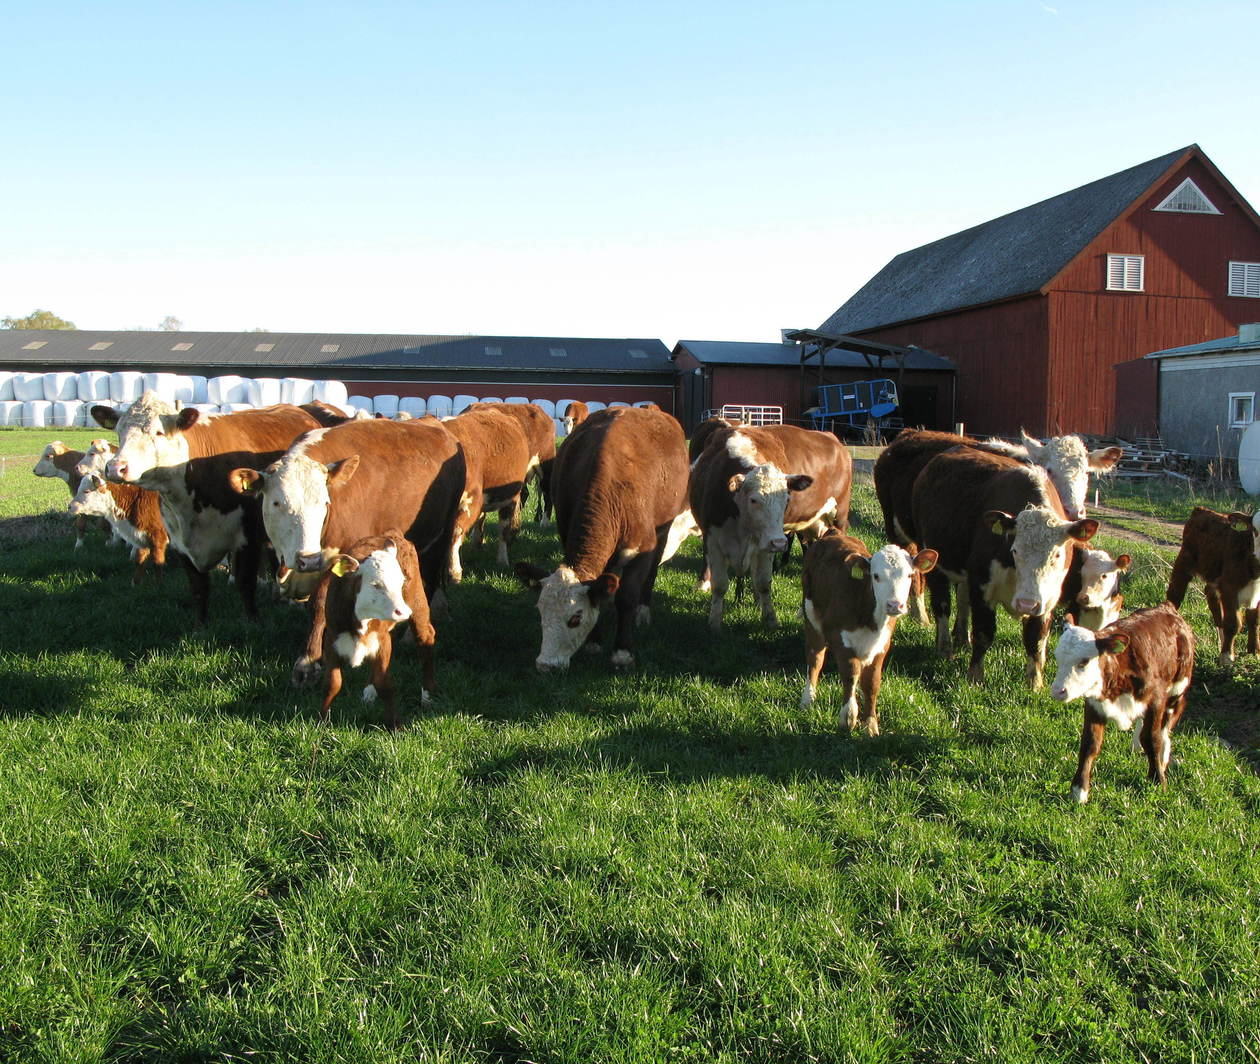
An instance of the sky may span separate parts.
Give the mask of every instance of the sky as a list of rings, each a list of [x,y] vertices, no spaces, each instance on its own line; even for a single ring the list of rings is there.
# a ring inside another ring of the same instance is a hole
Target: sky
[[[1196,142],[1250,202],[1260,207],[1259,89],[1248,56],[1260,34],[1260,4],[1010,0],[885,4],[834,2],[563,2],[150,3],[65,0],[55,5],[4,5],[0,29],[8,45],[0,109],[8,135],[0,173],[0,318],[46,308],[86,329],[152,328],[171,314],[188,330],[579,336],[777,341],[780,329],[816,327],[896,254]]]

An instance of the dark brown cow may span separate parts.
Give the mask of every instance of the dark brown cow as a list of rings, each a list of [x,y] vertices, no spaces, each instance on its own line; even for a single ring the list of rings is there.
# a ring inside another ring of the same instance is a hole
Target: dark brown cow
[[[114,482],[133,484],[158,492],[162,517],[174,549],[185,558],[198,622],[204,624],[208,615],[209,573],[225,555],[233,555],[236,584],[247,615],[256,616],[255,593],[260,557],[265,536],[257,502],[240,497],[229,484],[229,474],[238,467],[260,468],[277,459],[297,436],[318,424],[309,414],[295,406],[285,404],[225,415],[203,415],[195,406],[177,410],[149,390],[121,414],[102,404],[91,408],[98,424],[119,431],[120,449],[106,466],[107,477]]]
[[[1057,673],[1052,690],[1053,697],[1064,703],[1084,696],[1085,708],[1077,769],[1070,793],[1079,804],[1088,801],[1093,764],[1101,748],[1108,720],[1128,731],[1140,718],[1141,730],[1134,735],[1134,745],[1147,754],[1149,780],[1165,787],[1171,748],[1170,735],[1184,712],[1193,671],[1195,645],[1192,630],[1169,602],[1159,606],[1137,611],[1096,632],[1076,626],[1067,626],[1056,647]]]
[[[673,522],[686,506],[687,466],[685,438],[676,419],[658,410],[617,408],[595,412],[578,427],[560,450],[554,477],[557,524],[565,561],[553,574],[519,563],[516,568],[521,577],[541,589],[538,606],[542,622],[542,648],[536,662],[538,670],[564,669],[595,626],[602,604],[613,599],[618,616],[613,666],[632,666],[634,624],[647,622],[656,572]]]
[[[331,705],[341,689],[343,669],[371,661],[371,681],[362,694],[365,702],[382,697],[387,725],[395,731],[400,725],[389,668],[392,656],[392,628],[408,620],[419,648],[423,672],[421,700],[429,703],[434,687],[433,653],[435,637],[415,549],[400,530],[394,529],[382,536],[364,537],[334,558],[325,577],[326,593],[321,595],[313,626],[322,632],[322,657],[326,671],[326,686],[321,708],[321,721],[328,723]]]
[[[907,610],[913,573],[926,573],[936,565],[937,553],[929,548],[912,556],[898,546],[888,545],[872,556],[861,541],[832,530],[806,549],[802,575],[807,678],[800,700],[802,710],[811,706],[829,648],[844,684],[847,729],[856,729],[860,715],[870,736],[879,735],[878,698],[884,662],[897,621]]]
[[[940,561],[927,577],[937,629],[937,649],[947,654],[952,650],[949,631],[950,582],[967,585],[959,597],[960,621],[969,607],[972,630],[972,656],[968,679],[977,684],[983,681],[983,658],[996,633],[995,607],[999,605],[1022,621],[1024,644],[1028,659],[1026,678],[1034,689],[1041,687],[1046,643],[1053,612],[1062,595],[1073,549],[1095,535],[1099,522],[1089,519],[1066,521],[1057,493],[1042,470],[1003,456],[965,446],[940,453],[925,466],[915,485],[912,498],[913,521],[923,546],[937,549]]]
[[[828,525],[847,528],[852,464],[848,450],[834,435],[790,426],[738,427],[716,426],[711,430],[704,451],[691,467],[689,490],[690,509],[703,537],[713,594],[709,624],[716,631],[721,625],[731,570],[752,575],[754,592],[764,623],[771,627],[778,625],[770,592],[773,556],[787,548],[787,532],[799,532],[805,540],[818,537]]]
[[[133,485],[107,483],[99,473],[89,473],[81,479],[79,489],[68,508],[72,515],[98,517],[108,522],[115,534],[134,549],[136,566],[132,579],[133,585],[140,582],[146,564],[151,557],[160,574],[164,568],[169,537],[160,512],[160,502],[157,493]]]
[[[538,513],[540,520],[547,520],[552,510],[551,485],[554,462],[557,454],[555,422],[543,409],[531,403],[474,403],[468,409],[472,411],[491,409],[517,419],[528,443],[531,457],[530,461],[531,479],[536,480],[540,498]]]
[[[1246,653],[1257,654],[1257,616],[1260,603],[1260,513],[1252,515],[1236,512],[1227,515],[1197,506],[1184,526],[1181,546],[1174,564],[1166,596],[1175,607],[1180,607],[1189,584],[1196,577],[1204,581],[1204,592],[1213,620],[1220,634],[1219,664],[1229,667],[1234,660],[1234,642],[1239,630],[1239,610],[1245,611]]]
[[[510,548],[519,531],[522,494],[533,456],[518,419],[507,416],[499,409],[471,409],[440,424],[462,444],[466,464],[466,482],[450,553],[449,576],[457,584],[462,578],[460,547],[468,533],[482,518],[483,513],[497,511],[499,519],[499,564],[510,565]]]

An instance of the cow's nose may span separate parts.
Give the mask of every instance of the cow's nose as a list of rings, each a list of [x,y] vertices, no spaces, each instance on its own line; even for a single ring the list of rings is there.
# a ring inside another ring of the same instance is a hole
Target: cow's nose
[[[1013,605],[1017,613],[1037,616],[1040,612],[1040,603],[1038,600],[1026,598],[1016,598]]]
[[[900,616],[907,612],[906,605],[898,601],[891,601],[886,606],[888,616]]]
[[[107,464],[106,472],[109,479],[119,481],[126,481],[129,469],[128,462],[114,459]]]
[[[322,554],[319,552],[308,554],[298,554],[296,558],[296,567],[297,571],[307,573],[316,571],[321,567],[322,559]]]
[[[787,549],[788,542],[785,536],[770,540],[769,549],[775,552],[781,552]]]
[[[1051,694],[1053,698],[1059,701],[1067,701],[1067,692],[1065,688],[1056,686],[1051,689]]]
[[[411,616],[411,610],[406,607],[396,607],[393,611],[394,618],[397,620],[405,620]]]

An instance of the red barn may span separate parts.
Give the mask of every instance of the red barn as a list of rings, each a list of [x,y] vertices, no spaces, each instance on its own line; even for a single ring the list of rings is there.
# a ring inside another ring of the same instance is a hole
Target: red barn
[[[897,256],[820,326],[820,330],[900,345],[918,345],[958,363],[958,416],[972,432],[1014,433],[1022,427],[1037,435],[1064,432],[1108,433],[1117,430],[1116,366],[1154,351],[1201,342],[1237,331],[1241,323],[1255,320],[1260,292],[1260,217],[1196,144]],[[1119,418],[1131,422],[1143,420],[1128,402]]]

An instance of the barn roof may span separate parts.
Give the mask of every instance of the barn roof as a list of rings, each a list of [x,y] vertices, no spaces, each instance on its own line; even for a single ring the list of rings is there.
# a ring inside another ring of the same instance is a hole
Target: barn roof
[[[1202,355],[1225,355],[1246,352],[1260,351],[1260,324],[1243,325],[1236,334],[1195,344],[1166,349],[1148,354],[1144,358],[1156,360]]]
[[[675,350],[684,350],[704,365],[782,366],[799,367],[802,360],[802,347],[794,343],[709,341],[680,340]],[[942,370],[953,371],[957,368],[951,360],[917,348],[907,348],[905,352],[905,368],[913,370]],[[826,352],[826,365],[831,368],[871,368],[871,361],[860,352],[831,347]],[[903,350],[889,347],[888,352]]]
[[[345,369],[383,369],[522,370],[546,373],[587,372],[672,374],[669,352],[660,339],[624,339],[380,334],[262,333],[56,330],[0,330],[0,363],[88,369],[104,366],[197,366],[230,369],[263,367],[286,373],[310,371],[333,375]]]
[[[819,327],[826,331],[853,333],[1038,292],[1110,224],[1174,166],[1193,152],[1205,159],[1197,145],[1192,145],[896,256]]]

